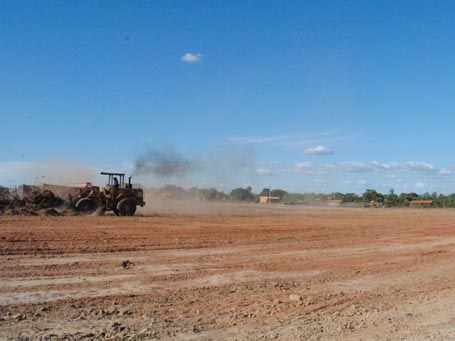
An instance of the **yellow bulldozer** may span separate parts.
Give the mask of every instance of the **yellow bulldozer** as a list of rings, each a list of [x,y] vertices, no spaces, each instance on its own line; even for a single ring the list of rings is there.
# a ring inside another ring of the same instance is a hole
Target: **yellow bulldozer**
[[[108,176],[107,184],[103,187],[93,186],[89,188],[81,189],[79,194],[75,197],[69,200],[80,213],[90,213],[97,212],[102,215],[107,211],[113,211],[116,216],[134,216],[137,206],[145,206],[144,197],[144,193],[142,188],[133,188],[130,176],[127,183],[125,183],[125,174],[121,173],[101,172],[101,175]]]

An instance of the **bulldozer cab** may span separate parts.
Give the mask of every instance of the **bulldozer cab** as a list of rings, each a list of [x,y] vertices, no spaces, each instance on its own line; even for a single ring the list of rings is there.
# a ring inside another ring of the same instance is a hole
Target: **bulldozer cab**
[[[123,173],[117,173],[101,172],[101,175],[107,175],[108,177],[108,179],[107,186],[112,187],[114,187],[114,178],[117,178],[118,182],[118,188],[125,188],[125,184],[124,180],[125,174]]]
[[[107,188],[115,188],[114,184],[115,180],[113,179],[117,178],[118,184],[117,188],[124,189],[132,189],[131,178],[130,176],[128,179],[128,183],[125,183],[125,174],[123,173],[119,173],[101,172],[101,175],[107,175],[108,177],[108,181],[106,185]]]

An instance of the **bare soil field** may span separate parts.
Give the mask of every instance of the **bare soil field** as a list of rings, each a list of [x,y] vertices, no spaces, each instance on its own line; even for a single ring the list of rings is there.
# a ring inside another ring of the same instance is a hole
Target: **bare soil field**
[[[248,205],[226,209],[200,211],[196,213],[164,211],[135,217],[93,216],[58,217],[36,216],[0,216],[0,338],[17,340],[142,339],[184,340],[329,339],[382,340],[386,339],[435,340],[455,338],[455,210],[433,209],[333,209],[263,207]]]

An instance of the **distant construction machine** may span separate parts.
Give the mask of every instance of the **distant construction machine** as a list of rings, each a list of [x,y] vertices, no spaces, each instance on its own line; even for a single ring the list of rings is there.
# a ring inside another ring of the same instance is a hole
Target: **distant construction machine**
[[[137,206],[145,206],[143,188],[133,188],[130,176],[127,183],[125,183],[125,173],[119,173],[101,172],[101,175],[108,175],[108,183],[103,187],[94,186],[80,190],[78,196],[69,199],[79,212],[84,213],[92,213],[96,211],[101,214],[107,211],[113,211],[116,216],[134,216]]]

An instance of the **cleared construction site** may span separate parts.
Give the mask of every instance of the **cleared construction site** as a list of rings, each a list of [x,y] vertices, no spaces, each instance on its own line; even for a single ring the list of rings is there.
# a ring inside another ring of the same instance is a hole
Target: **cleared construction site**
[[[85,215],[73,216],[47,216],[1,215],[0,221],[0,338],[27,340],[121,339],[234,340],[273,339],[448,339],[455,337],[451,312],[455,298],[455,266],[453,262],[455,238],[455,211],[448,209],[368,209],[288,207],[249,204],[233,205],[227,203],[188,214],[156,209],[152,216],[140,207],[135,217]]]

